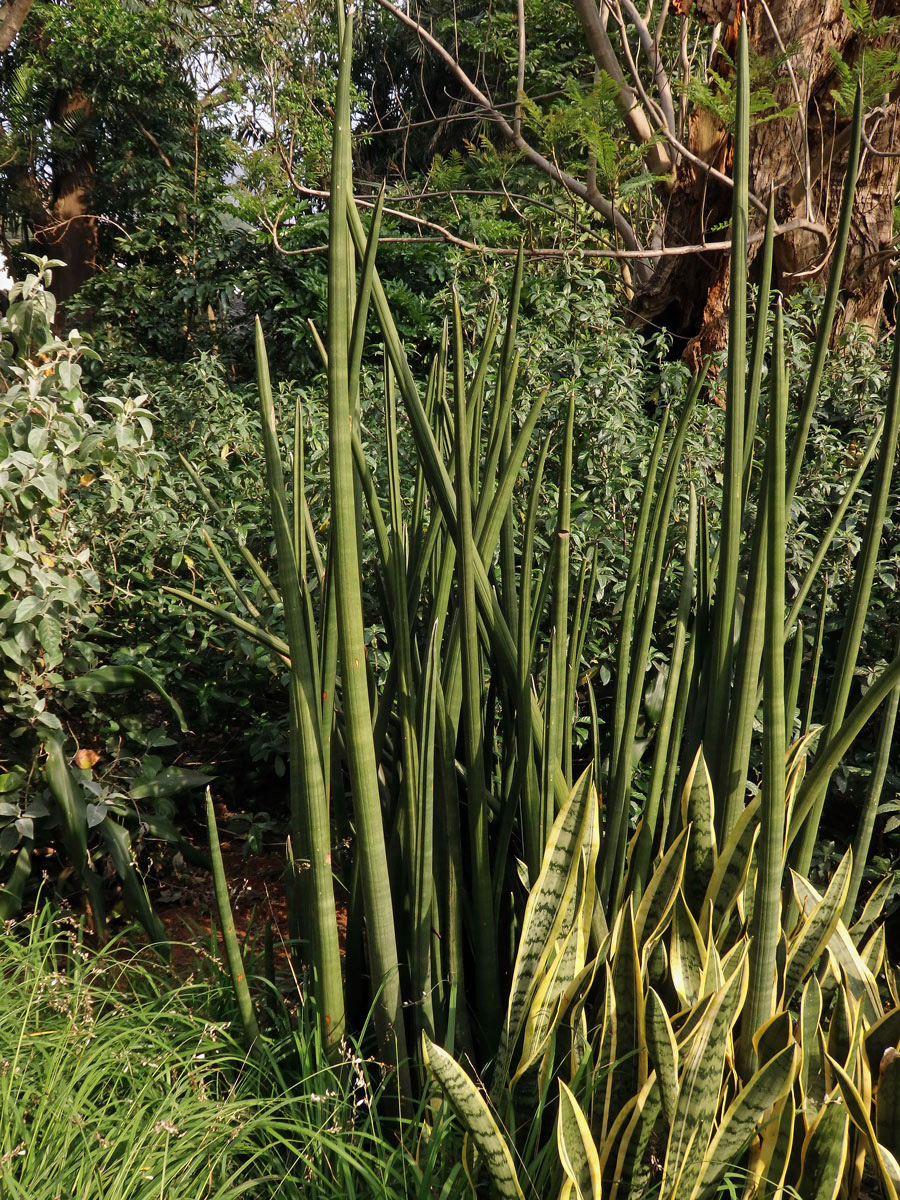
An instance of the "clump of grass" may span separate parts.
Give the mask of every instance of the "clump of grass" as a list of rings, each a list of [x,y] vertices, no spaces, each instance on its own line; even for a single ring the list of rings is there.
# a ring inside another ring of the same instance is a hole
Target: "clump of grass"
[[[301,1006],[295,1013],[282,1006],[272,1033],[249,1054],[231,1030],[227,981],[212,968],[184,981],[120,939],[97,951],[87,946],[78,921],[56,919],[45,909],[0,933],[0,1194],[13,1200],[71,1197],[81,1200],[227,1200],[236,1196],[274,1198],[415,1195],[424,1182],[396,1129],[387,1129],[377,1111],[378,1073],[350,1049],[331,1066],[316,1039],[315,1024]]]

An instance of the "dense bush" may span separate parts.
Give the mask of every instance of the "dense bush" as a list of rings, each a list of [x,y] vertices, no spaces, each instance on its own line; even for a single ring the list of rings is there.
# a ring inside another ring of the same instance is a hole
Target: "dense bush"
[[[173,766],[149,751],[174,746],[159,712],[144,703],[134,716],[135,695],[158,692],[185,729],[182,712],[161,685],[139,666],[125,632],[114,624],[117,592],[127,594],[132,584],[120,565],[130,526],[155,488],[165,456],[155,449],[145,396],[131,387],[97,393],[82,387],[83,364],[95,354],[75,331],[62,341],[50,332],[55,308],[48,286],[54,262],[35,260],[36,271],[11,289],[9,307],[0,327],[0,489],[4,500],[0,522],[0,661],[3,667],[0,701],[4,735],[0,758],[0,913],[15,912],[31,870],[32,852],[65,847],[70,869],[90,870],[91,857],[108,853],[135,898],[142,893],[130,861],[130,841],[121,820],[142,831],[177,838],[163,803],[175,790],[206,778]]]
[[[36,726],[61,730],[60,718],[47,707],[51,691],[96,663],[101,648],[92,640],[114,584],[98,576],[95,544],[105,542],[107,557],[115,552],[115,525],[140,505],[140,490],[158,467],[160,456],[152,447],[152,430],[144,395],[85,395],[81,384],[82,360],[94,354],[76,331],[63,341],[52,337],[53,296],[46,290],[54,263],[40,262],[36,272],[12,288],[9,307],[0,327],[0,381],[4,390],[0,410],[0,481],[4,502],[0,645],[4,660],[3,711],[17,722],[14,738]]]

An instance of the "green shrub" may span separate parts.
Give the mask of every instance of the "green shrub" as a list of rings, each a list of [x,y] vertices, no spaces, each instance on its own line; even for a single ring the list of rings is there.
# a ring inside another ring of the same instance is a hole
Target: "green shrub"
[[[76,331],[61,341],[50,334],[55,303],[48,287],[54,263],[36,260],[36,272],[11,288],[9,309],[0,323],[0,484],[3,500],[0,570],[0,652],[3,662],[3,711],[13,722],[12,737],[22,736],[27,728],[61,729],[60,719],[47,704],[54,689],[97,663],[100,650],[93,638],[109,582],[102,582],[95,567],[95,544],[112,523],[134,510],[141,484],[156,470],[161,457],[152,445],[152,425],[146,410],[146,396],[87,396],[81,386],[82,360],[94,354]]]
[[[108,622],[112,592],[129,584],[111,577],[116,569],[116,529],[141,505],[140,488],[149,488],[164,459],[153,445],[145,394],[90,394],[82,388],[82,364],[94,354],[75,331],[62,341],[51,334],[55,303],[48,287],[54,262],[35,260],[36,271],[11,288],[9,308],[0,325],[0,625],[0,716],[4,733],[0,756],[0,912],[6,918],[21,904],[35,848],[62,847],[76,874],[92,880],[93,901],[99,921],[102,896],[91,855],[109,854],[143,920],[155,927],[132,864],[130,840],[122,820],[137,828],[135,803],[204,780],[148,756],[141,764],[122,756],[120,738],[111,738],[116,748],[96,773],[92,769],[110,750],[102,741],[116,733],[109,697],[138,689],[158,692],[185,727],[181,711],[162,686],[134,662]],[[143,814],[159,834],[175,836],[158,811]],[[158,748],[166,745],[165,731],[159,727],[147,740]],[[106,713],[97,713],[96,698],[106,699]],[[71,768],[67,758],[82,741]]]

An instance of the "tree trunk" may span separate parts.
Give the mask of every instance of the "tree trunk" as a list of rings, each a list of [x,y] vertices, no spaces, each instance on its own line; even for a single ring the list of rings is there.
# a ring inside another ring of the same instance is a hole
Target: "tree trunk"
[[[774,91],[776,109],[785,115],[752,125],[750,147],[750,191],[765,203],[773,190],[778,224],[804,219],[821,227],[819,232],[803,228],[776,238],[773,285],[787,295],[827,273],[840,204],[850,117],[836,108],[833,92],[840,81],[834,58],[852,65],[862,56],[863,38],[853,27],[840,0],[756,0],[745,4],[752,50],[769,63],[784,60]],[[844,277],[844,308],[836,323],[836,334],[849,321],[877,328],[893,257],[893,209],[900,159],[889,156],[900,149],[900,100],[892,94],[865,123],[871,149],[863,148]],[[716,252],[661,261],[637,301],[638,321],[664,323],[685,345],[685,358],[694,364],[724,346],[727,332],[728,254]],[[673,246],[720,239],[731,210],[730,189],[707,176],[705,170],[683,160],[665,218],[664,244]],[[727,173],[731,165],[731,138],[713,114],[696,108],[689,119],[689,148],[705,162]],[[722,33],[721,45],[732,58],[739,13],[726,3],[732,22]],[[874,0],[873,17],[900,15],[900,0]],[[900,48],[900,20],[888,34],[890,47]],[[693,14],[714,16],[714,6],[707,0]],[[730,69],[721,53],[713,65],[721,75]],[[763,228],[762,214],[751,214],[751,228]]]
[[[7,4],[0,8],[0,53],[4,53],[15,39],[32,5],[32,0],[10,0]]]
[[[73,151],[56,155],[53,162],[50,219],[43,227],[35,230],[34,245],[37,252],[63,261],[67,266],[54,270],[53,291],[58,303],[56,323],[61,330],[65,323],[65,306],[85,281],[95,273],[97,268],[97,222],[93,210],[95,170],[90,140],[75,133],[73,140],[78,144]],[[76,128],[91,117],[91,103],[89,97],[76,89],[69,93],[57,96],[50,119],[56,124]]]

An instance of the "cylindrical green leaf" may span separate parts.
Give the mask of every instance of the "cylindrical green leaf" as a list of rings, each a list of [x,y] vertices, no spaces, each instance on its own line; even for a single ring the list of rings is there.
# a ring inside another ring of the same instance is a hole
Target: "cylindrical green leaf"
[[[754,896],[748,995],[741,1040],[741,1073],[748,1079],[756,1067],[752,1039],[756,1031],[773,1015],[775,999],[776,951],[781,928],[781,890],[784,871],[785,775],[784,671],[785,505],[785,430],[787,406],[782,309],[776,308],[775,333],[771,378],[766,467],[767,493],[767,580],[765,614],[763,726],[763,769],[761,823],[757,852],[757,883]]]
[[[225,950],[227,967],[234,991],[242,1026],[248,1043],[252,1045],[259,1037],[259,1028],[247,981],[241,952],[235,930],[211,793],[207,787],[206,796],[206,819],[217,911]]]
[[[333,530],[329,566],[334,571],[335,603],[344,710],[344,731],[356,821],[376,1026],[384,1049],[401,1065],[406,1056],[391,882],[388,869],[370,711],[359,568],[359,544],[352,450],[351,382],[348,376],[352,296],[349,277],[354,256],[348,228],[348,211],[352,203],[350,84],[352,20],[346,19],[335,108],[329,229],[328,374],[331,502]]]

